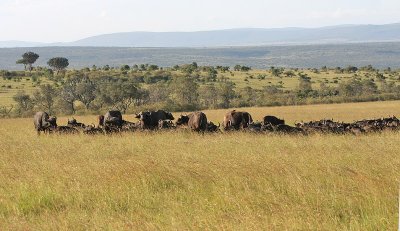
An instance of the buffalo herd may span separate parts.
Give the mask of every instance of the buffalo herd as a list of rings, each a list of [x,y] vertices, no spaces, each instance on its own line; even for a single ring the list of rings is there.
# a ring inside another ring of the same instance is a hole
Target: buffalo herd
[[[124,120],[120,111],[114,110],[108,112],[103,115],[98,116],[97,124],[86,125],[77,121],[73,117],[70,121],[69,118],[66,126],[58,126],[56,116],[50,116],[45,112],[37,112],[34,116],[34,125],[38,135],[41,132],[59,134],[109,134],[123,132],[131,132],[143,130],[174,130],[184,128],[193,131],[203,133],[208,132],[233,131],[237,130],[258,133],[273,133],[296,134],[328,133],[339,134],[357,134],[390,130],[400,130],[400,121],[395,116],[379,119],[357,121],[352,123],[337,122],[332,120],[323,120],[297,123],[293,126],[287,125],[284,120],[270,115],[264,117],[262,122],[255,122],[250,114],[251,113],[232,110],[226,113],[223,119],[223,127],[207,120],[206,114],[202,112],[194,112],[190,114],[182,115],[173,122],[175,118],[170,112],[162,110],[141,112],[133,116],[138,119],[137,123]]]

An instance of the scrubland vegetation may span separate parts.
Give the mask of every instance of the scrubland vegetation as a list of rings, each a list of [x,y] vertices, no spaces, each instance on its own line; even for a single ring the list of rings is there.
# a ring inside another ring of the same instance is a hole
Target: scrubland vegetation
[[[398,143],[400,136],[399,132],[387,132],[357,136],[349,135],[313,135],[307,136],[254,134],[241,132],[201,135],[184,131],[166,132],[140,132],[109,136],[55,135],[37,137],[31,119],[3,119],[0,131],[0,230],[7,230],[155,230],[210,230],[394,230],[397,226],[398,187],[400,176],[400,147]],[[257,121],[267,114],[279,115],[292,125],[295,120],[311,120],[331,117],[344,121],[400,114],[399,101],[259,108],[246,108]],[[204,111],[211,121],[221,121],[225,110]],[[77,116],[78,120],[87,123],[95,122],[95,116]],[[67,118],[59,118],[59,124],[66,123]],[[124,115],[125,120],[133,120],[132,115]]]
[[[400,71],[389,68],[377,69],[371,66],[359,67],[350,66],[343,68],[339,67],[333,68],[324,67],[317,69],[306,69],[271,67],[266,70],[254,70],[249,66],[237,65],[233,67],[225,66],[199,66],[195,63],[165,67],[147,64],[133,65],[123,65],[119,67],[111,67],[107,65],[100,67],[94,66],[77,70],[64,70],[68,65],[68,59],[58,57],[49,60],[48,64],[52,69],[45,67],[35,67],[24,59],[17,61],[25,66],[27,71],[0,71],[1,78],[0,83],[0,117],[23,117],[30,116],[36,111],[41,110],[60,115],[79,114],[98,114],[113,108],[129,113],[147,109],[163,109],[171,111],[188,111],[227,108],[293,105],[394,100],[400,99]]]

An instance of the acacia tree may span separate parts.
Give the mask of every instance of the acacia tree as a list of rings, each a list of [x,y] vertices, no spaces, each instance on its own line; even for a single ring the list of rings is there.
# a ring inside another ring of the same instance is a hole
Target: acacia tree
[[[16,64],[23,64],[24,66],[24,70],[28,69],[27,68],[27,64],[28,65],[27,61],[23,59],[20,59],[16,61]]]
[[[234,90],[235,88],[234,83],[232,82],[221,82],[218,87],[217,92],[221,102],[221,106],[224,108],[229,108],[232,100],[235,96],[236,95]]]
[[[57,96],[58,92],[53,86],[49,84],[44,84],[46,85],[41,85],[39,90],[35,91],[33,95],[33,100],[35,103],[37,105],[43,108],[51,114],[53,113],[54,100]]]
[[[25,71],[27,68],[27,66],[29,71],[33,70],[32,69],[32,66],[36,61],[39,57],[39,55],[33,52],[29,52],[31,51],[27,52],[22,55],[22,59],[16,61],[17,64],[23,64],[24,66]]]
[[[127,82],[120,81],[108,86],[103,90],[107,91],[108,99],[108,100],[112,107],[122,111],[124,113],[133,105],[138,102],[142,95],[140,90],[136,84],[137,83],[131,82]]]
[[[81,78],[78,77],[77,80],[76,89],[76,93],[77,99],[85,105],[86,109],[90,109],[89,108],[91,104],[95,99],[96,97],[96,85],[89,77],[85,76]]]
[[[63,70],[67,67],[69,66],[69,62],[67,58],[61,57],[53,57],[55,58],[51,58],[47,63],[52,69],[57,71],[57,75],[58,73],[58,72]]]
[[[32,100],[30,96],[31,95],[26,94],[26,92],[24,91],[19,91],[13,96],[13,100],[17,103],[17,112],[20,116],[21,115],[25,113],[29,113],[29,112],[33,107]]]
[[[169,86],[170,86],[171,92],[171,97],[172,101],[179,105],[181,110],[193,110],[197,108],[199,96],[198,90],[199,86],[198,85],[192,77],[175,77],[171,82]]]
[[[76,80],[75,82],[73,78],[72,79],[68,79],[64,84],[63,87],[60,92],[61,99],[69,106],[70,110],[72,113],[73,114],[76,112],[74,103],[77,99],[76,92]]]
[[[217,89],[214,84],[208,84],[210,85],[205,85],[200,87],[199,90],[199,99],[200,103],[204,108],[208,108],[212,109],[217,108],[218,104],[218,95],[216,94],[217,90]]]
[[[70,108],[73,113],[75,112],[74,103],[75,101],[79,101],[83,103],[88,110],[91,104],[95,100],[96,96],[96,84],[92,81],[91,81],[89,77],[85,76],[81,76],[77,75],[79,76],[74,76],[68,79],[63,86],[61,91],[61,95],[62,99],[70,105]]]

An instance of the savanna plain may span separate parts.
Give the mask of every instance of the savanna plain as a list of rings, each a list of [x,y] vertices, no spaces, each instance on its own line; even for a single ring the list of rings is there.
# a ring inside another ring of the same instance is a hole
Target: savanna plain
[[[393,230],[397,228],[398,195],[400,172],[400,132],[386,132],[355,136],[349,135],[317,134],[305,136],[295,135],[259,134],[236,132],[203,135],[186,131],[140,132],[106,136],[68,135],[36,135],[31,118],[19,119],[2,119],[0,129],[0,230]],[[355,120],[395,115],[400,116],[400,101],[379,102],[258,108],[244,108],[258,121],[265,115],[275,115],[284,119],[290,124],[301,121],[317,120],[325,118],[351,122]],[[212,122],[221,121],[226,110],[204,111]],[[75,119],[89,124],[96,121],[95,116],[82,116]],[[59,118],[59,125],[66,124],[67,117]],[[123,119],[134,121],[133,115],[125,115]]]

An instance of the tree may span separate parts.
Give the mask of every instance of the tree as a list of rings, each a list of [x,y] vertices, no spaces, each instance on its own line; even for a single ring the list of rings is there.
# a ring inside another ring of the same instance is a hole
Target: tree
[[[5,106],[0,106],[0,118],[10,118],[11,116],[11,112],[13,111],[14,107],[14,105],[10,105],[9,107]]]
[[[291,77],[290,78],[296,75],[295,74],[293,71],[289,70],[287,72],[286,70],[283,74],[287,77]]]
[[[302,91],[307,92],[312,90],[312,87],[311,78],[306,75],[300,75],[299,80],[299,90]]]
[[[238,64],[234,66],[234,71],[240,71],[241,69],[241,65]]]
[[[77,99],[85,105],[86,109],[89,109],[91,103],[95,100],[96,96],[95,91],[96,93],[96,85],[89,77],[85,76],[83,77],[78,77],[76,88],[76,95]]]
[[[202,107],[210,109],[213,108],[217,108],[218,106],[218,96],[217,93],[216,95],[217,89],[214,84],[209,84],[211,85],[205,85],[200,87],[199,90],[200,103],[202,106]]]
[[[170,93],[170,90],[165,83],[161,82],[157,82],[157,83],[149,85],[148,87],[149,93],[149,99],[150,103],[154,103],[157,104],[165,102],[168,97]]]
[[[231,103],[231,100],[235,97],[235,93],[234,89],[235,87],[233,82],[221,82],[218,87],[217,91],[218,97],[219,97],[221,102],[221,106],[224,108],[229,108]]]
[[[27,61],[23,59],[20,59],[16,61],[16,64],[23,64],[24,66],[24,70],[28,69],[27,68],[27,64],[28,65]]]
[[[33,96],[33,100],[35,103],[37,105],[48,111],[51,115],[53,112],[54,101],[58,94],[57,89],[55,89],[52,85],[48,84],[46,84],[40,86],[39,90],[35,91]]]
[[[32,70],[32,66],[36,61],[39,57],[39,55],[33,52],[29,52],[31,51],[27,52],[22,55],[22,59],[19,60],[15,63],[20,64],[24,64],[25,71],[27,69],[27,65],[30,72]]]
[[[254,106],[256,103],[258,97],[257,96],[256,90],[253,89],[249,86],[246,87],[241,89],[240,89],[238,93],[239,102],[239,106],[242,107]]]
[[[227,72],[228,70],[229,72],[230,67],[228,66],[216,66],[216,69],[222,72],[223,73]]]
[[[207,79],[208,81],[212,81],[215,82],[217,77],[218,72],[217,71],[215,68],[212,67],[208,69],[208,73],[206,74],[208,74]]]
[[[351,65],[347,67],[346,66],[345,71],[348,73],[354,73],[358,71],[358,68],[354,66],[351,66]]]
[[[270,69],[272,75],[276,77],[279,77],[282,72],[283,71],[279,68],[276,68],[272,66]]]
[[[39,57],[39,55],[33,52],[29,51],[22,55],[22,59],[18,60],[17,59],[17,64],[24,64],[24,69],[26,70],[27,65],[28,67],[29,72],[32,71],[32,66],[36,61]]]
[[[198,98],[199,97],[198,90],[198,85],[194,80],[192,77],[175,77],[170,84],[172,94],[171,96],[174,102],[180,106],[180,109],[187,110],[193,110],[197,108]]]
[[[198,66],[196,62],[191,63],[193,64],[188,64],[182,65],[179,69],[184,73],[187,75],[190,75],[191,74],[198,69]]]
[[[153,64],[148,66],[148,71],[154,71],[159,69],[160,68],[156,65]]]
[[[341,82],[338,87],[338,88],[340,95],[348,97],[359,96],[361,95],[363,91],[363,87],[361,81],[357,79],[353,78],[353,79],[346,82]]]
[[[119,82],[109,85],[106,89],[108,93],[109,101],[111,103],[112,107],[122,111],[124,114],[131,106],[140,101],[143,92],[141,92],[136,84],[136,83],[128,81],[124,82],[123,81],[119,81]]]
[[[76,87],[74,83],[69,81],[67,81],[63,86],[63,87],[61,90],[60,95],[62,99],[69,107],[69,111],[73,114],[76,112],[74,104],[77,99],[77,97],[75,93],[76,91]]]
[[[241,69],[239,69],[243,72],[246,72],[251,70],[251,67],[245,66],[241,66]]]
[[[110,70],[110,66],[107,64],[108,65],[104,65],[102,69],[105,71],[109,71]]]
[[[68,103],[69,103],[73,112],[75,112],[74,105],[74,101],[79,101],[83,103],[88,110],[90,106],[96,97],[96,84],[92,81],[86,76],[78,75],[70,78],[66,81],[62,90],[61,93],[62,98]]]
[[[13,96],[13,100],[17,103],[17,108],[18,114],[22,115],[21,114],[29,112],[33,107],[32,100],[30,96],[31,95],[26,94],[25,91],[19,91]]]
[[[124,66],[123,64],[120,68],[121,71],[129,71],[130,70],[130,66],[126,64]]]
[[[50,67],[57,71],[57,75],[58,73],[58,72],[63,70],[67,67],[69,66],[69,62],[67,58],[61,57],[54,57],[56,58],[51,58],[47,63]]]

